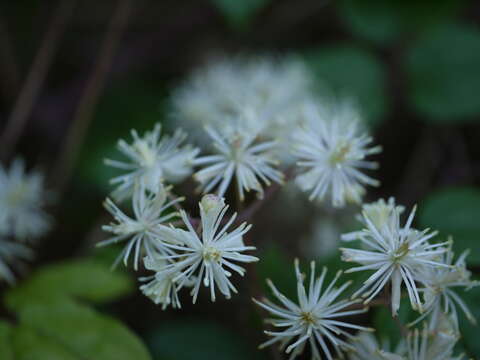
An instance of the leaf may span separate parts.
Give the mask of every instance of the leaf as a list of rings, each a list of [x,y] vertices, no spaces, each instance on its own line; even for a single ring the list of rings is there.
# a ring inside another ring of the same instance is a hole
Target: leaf
[[[16,310],[21,307],[31,303],[44,302],[61,297],[77,297],[95,302],[105,302],[117,298],[130,292],[133,288],[132,283],[128,276],[124,273],[118,272],[112,272],[108,266],[104,264],[97,263],[91,260],[78,260],[46,266],[31,276],[29,280],[19,286],[10,290],[6,297],[6,303],[12,310]]]
[[[242,30],[246,29],[249,24],[254,17],[260,9],[264,8],[271,0],[244,0],[240,1],[236,0],[210,0],[213,4],[223,15],[229,24],[232,28],[238,30]]]
[[[86,306],[69,301],[63,301],[50,304],[33,304],[23,307],[19,312],[20,321],[39,334],[43,334],[57,343],[62,345],[76,359],[123,360],[146,360],[150,359],[146,349],[139,339],[117,320],[100,314]]]
[[[7,323],[3,321],[0,321],[0,359],[5,360],[14,360],[14,356],[11,341],[11,332],[12,334],[11,326]]]
[[[150,334],[148,342],[155,359],[189,360],[191,359],[200,360],[223,359],[233,360],[258,359],[259,354],[255,351],[248,350],[248,347],[236,333],[213,322],[198,320],[183,320],[164,324]],[[188,345],[186,345],[186,339],[188,339]]]
[[[12,346],[15,351],[15,360],[85,360],[85,358],[73,355],[62,345],[47,336],[38,333],[29,327],[24,325],[19,325],[12,333]]]
[[[462,337],[460,341],[468,352],[469,358],[478,358],[480,355],[480,343],[478,340],[478,325],[471,324],[466,318],[463,313],[459,311],[460,330]],[[456,291],[456,293],[464,299],[475,318],[480,322],[480,287],[476,287],[466,291]]]
[[[394,0],[387,1],[367,0],[344,0],[337,2],[340,15],[352,32],[373,42],[384,45],[394,41],[404,35],[411,35],[420,31],[424,31],[440,23],[444,22],[458,14],[462,6],[463,1],[453,0],[410,1]]]
[[[422,228],[429,227],[441,231],[443,236],[453,235],[454,240],[454,249],[457,254],[466,249],[472,249],[467,261],[471,264],[480,264],[480,222],[478,218],[480,211],[480,191],[474,188],[459,188],[447,188],[439,190],[431,194],[424,202],[420,208],[418,216],[419,222]]]
[[[406,70],[408,77],[409,95],[411,104],[420,114],[424,115],[426,121],[441,123],[462,123],[472,121],[474,116],[480,114],[480,102],[477,97],[480,92],[480,30],[464,25],[449,25],[441,27],[429,32],[420,38],[415,44],[408,55],[406,63]]]
[[[354,45],[348,44],[310,51],[305,54],[305,59],[315,75],[315,79],[320,89],[323,87],[333,91],[333,95],[343,97],[350,97],[357,102],[367,123],[372,126],[378,125],[387,111],[387,100],[385,96],[385,78],[384,69],[381,63],[368,51]]]

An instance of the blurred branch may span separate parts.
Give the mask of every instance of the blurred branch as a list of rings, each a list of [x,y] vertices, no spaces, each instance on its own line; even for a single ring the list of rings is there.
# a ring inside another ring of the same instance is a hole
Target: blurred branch
[[[72,13],[75,4],[75,0],[60,0],[56,11],[42,43],[31,66],[27,77],[18,97],[0,140],[2,144],[1,155],[4,159],[8,158],[17,143],[24,128],[27,120],[30,115],[36,99],[41,89],[51,64],[54,55],[58,47],[59,41],[65,29],[68,19]]]
[[[82,144],[90,123],[92,119],[97,102],[104,87],[108,72],[111,66],[114,55],[127,24],[132,5],[132,0],[119,0],[118,4],[110,22],[99,53],[98,60],[92,73],[88,81],[82,97],[73,118],[72,123],[65,140],[53,173],[53,179],[55,179],[58,193],[62,193],[70,178],[76,161],[81,144]]]
[[[20,84],[20,73],[13,53],[13,49],[6,24],[2,16],[0,18],[0,68],[1,76],[3,80],[2,85],[2,90],[7,100],[12,100],[13,101],[18,92]]]

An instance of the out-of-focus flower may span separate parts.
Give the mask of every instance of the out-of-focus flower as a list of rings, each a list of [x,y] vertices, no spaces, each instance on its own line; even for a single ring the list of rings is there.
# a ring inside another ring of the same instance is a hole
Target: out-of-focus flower
[[[421,279],[426,287],[422,290],[425,303],[426,312],[413,323],[417,323],[430,315],[430,330],[434,330],[437,326],[442,316],[446,314],[450,315],[458,332],[458,319],[457,306],[460,308],[470,322],[476,323],[474,316],[469,310],[466,304],[454,290],[455,287],[462,287],[468,290],[475,286],[479,286],[480,282],[471,279],[471,272],[467,270],[465,260],[469,252],[466,251],[462,253],[455,263],[453,263],[454,253],[449,249],[443,255],[442,262],[450,267],[427,267],[422,269]]]
[[[43,174],[38,171],[34,171],[26,173],[24,163],[22,159],[18,158],[14,160],[9,169],[0,166],[0,236],[11,236],[20,240],[32,240],[41,236],[48,231],[51,226],[51,219],[45,212],[43,208],[51,195],[45,190]]]
[[[203,197],[199,205],[200,211],[202,233],[199,235],[192,226],[185,212],[181,209],[180,213],[188,231],[176,228],[162,229],[160,236],[166,242],[166,246],[175,252],[159,257],[166,260],[170,263],[157,273],[157,276],[166,277],[171,277],[179,290],[193,281],[194,283],[191,293],[195,304],[201,283],[210,288],[211,301],[216,300],[215,287],[227,298],[231,298],[231,292],[237,292],[230,279],[233,271],[243,276],[245,269],[234,263],[237,262],[248,263],[258,261],[257,257],[241,254],[245,251],[256,250],[254,246],[245,246],[243,242],[243,235],[248,232],[251,226],[243,223],[231,232],[226,232],[236,219],[236,213],[224,224],[222,220],[228,208],[223,199],[209,193]]]
[[[341,317],[363,313],[368,309],[347,310],[345,309],[359,301],[338,300],[338,296],[349,286],[350,282],[345,283],[338,288],[334,287],[341,273],[339,272],[328,286],[322,289],[327,270],[325,267],[320,276],[315,279],[315,262],[311,262],[311,268],[308,292],[304,285],[304,275],[300,272],[298,260],[295,260],[295,270],[297,281],[298,305],[281,294],[271,281],[267,280],[269,286],[281,305],[276,304],[266,299],[262,301],[252,300],[257,304],[277,318],[267,320],[279,331],[264,331],[273,338],[259,346],[262,348],[279,342],[281,350],[286,347],[286,353],[291,353],[290,359],[294,359],[304,351],[305,345],[309,342],[313,360],[321,359],[319,346],[329,360],[333,359],[328,343],[332,346],[338,356],[341,356],[340,348],[353,349],[351,345],[340,337],[345,337],[350,340],[354,337],[342,328],[370,331],[369,328],[338,320]]]
[[[404,360],[400,354],[404,354],[406,350],[403,342],[400,342],[393,354],[391,353],[388,344],[381,346],[373,334],[369,332],[360,332],[350,343],[354,349],[348,351],[348,360]]]
[[[155,192],[161,182],[174,183],[178,183],[191,174],[192,170],[193,161],[199,150],[188,145],[182,145],[187,135],[180,130],[177,130],[172,137],[168,136],[161,136],[161,125],[157,123],[152,131],[146,132],[141,138],[134,129],[131,133],[133,140],[131,145],[122,139],[118,141],[118,150],[128,158],[128,162],[106,159],[105,164],[128,172],[110,180],[112,184],[118,185],[113,194],[116,199],[121,200],[131,196],[135,184],[140,183],[144,184],[148,190]]]
[[[368,135],[360,133],[359,122],[354,118],[345,117],[351,112],[334,112],[328,119],[315,107],[309,107],[305,116],[308,120],[293,133],[293,153],[298,159],[297,165],[306,170],[296,177],[296,181],[302,190],[310,193],[310,200],[318,199],[322,200],[329,196],[334,207],[343,207],[346,202],[360,203],[365,190],[363,185],[379,186],[378,181],[362,173],[360,169],[376,169],[379,165],[375,162],[364,160],[367,156],[381,152],[381,146],[368,147],[372,140]]]
[[[263,137],[271,139],[278,129],[290,131],[296,126],[295,122],[283,120],[282,114],[303,99],[311,94],[311,81],[312,77],[306,67],[298,60],[288,57],[284,58],[262,57],[234,57],[218,59],[209,63],[195,71],[172,95],[172,117],[184,128],[202,145],[208,145],[211,140],[200,131],[207,125],[216,129],[223,134],[240,125],[250,133],[258,133]],[[244,116],[246,112],[254,116]]]
[[[20,262],[24,260],[28,260],[33,257],[33,253],[30,248],[29,248],[23,244],[17,242],[6,240],[0,237],[0,280],[4,280],[11,284],[15,283],[15,277],[10,267],[15,267]]]
[[[363,212],[363,221],[366,227],[363,231],[358,233],[358,238],[368,250],[341,248],[343,261],[360,263],[362,266],[352,268],[346,271],[351,272],[370,270],[375,270],[374,274],[367,279],[364,284],[353,296],[357,296],[361,294],[366,298],[365,303],[370,302],[390,281],[392,290],[391,303],[392,314],[396,315],[400,305],[401,289],[402,281],[407,289],[412,308],[421,312],[423,310],[416,281],[420,280],[421,270],[425,267],[434,266],[447,267],[449,266],[437,261],[438,256],[448,251],[443,246],[448,243],[429,244],[428,240],[435,236],[438,232],[429,232],[429,230],[419,231],[411,228],[415,212],[415,207],[411,212],[404,227],[400,226],[400,207],[391,207],[389,216],[381,223],[374,224],[367,213]],[[346,234],[345,238],[351,241],[351,234]]]
[[[147,255],[152,255],[157,251],[163,252],[167,249],[163,246],[163,242],[159,240],[158,232],[162,225],[179,214],[176,212],[169,212],[163,215],[169,208],[184,198],[178,198],[167,202],[167,192],[170,190],[159,183],[155,193],[146,190],[144,184],[136,184],[132,199],[133,217],[129,217],[121,210],[117,206],[113,201],[107,198],[104,204],[105,207],[115,219],[116,223],[102,226],[103,230],[114,234],[114,236],[97,244],[97,246],[105,246],[120,242],[128,241],[123,250],[114,263],[114,267],[123,259],[125,266],[131,253],[134,250],[134,269],[138,270],[138,262],[144,250]]]
[[[259,197],[263,197],[263,189],[261,181],[269,186],[272,180],[280,184],[283,179],[283,174],[272,167],[277,163],[271,158],[271,152],[275,145],[274,141],[261,142],[256,144],[254,143],[256,136],[245,131],[237,131],[233,133],[225,138],[215,130],[207,127],[206,130],[214,142],[214,146],[218,154],[200,157],[195,160],[195,165],[205,165],[206,167],[195,173],[194,177],[201,183],[204,193],[208,193],[218,186],[217,192],[220,197],[224,195],[233,178],[235,179],[236,185],[240,200],[244,200],[244,192],[252,190],[256,191]]]

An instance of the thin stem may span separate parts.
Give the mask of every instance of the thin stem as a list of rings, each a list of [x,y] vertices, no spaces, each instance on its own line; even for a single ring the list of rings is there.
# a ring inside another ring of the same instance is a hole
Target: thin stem
[[[57,181],[57,192],[62,193],[70,178],[77,158],[80,147],[83,142],[85,136],[94,113],[95,108],[106,81],[108,70],[110,69],[113,58],[119,43],[127,24],[132,4],[132,0],[119,0],[118,4],[110,22],[98,56],[98,60],[92,73],[87,83],[87,85],[74,116],[55,169],[53,178]]]
[[[41,89],[51,64],[54,55],[58,47],[59,41],[66,27],[67,21],[72,13],[75,4],[75,0],[60,0],[56,11],[42,43],[36,55],[28,75],[19,95],[12,111],[7,121],[6,127],[0,139],[2,145],[1,154],[2,158],[8,158],[16,145],[19,139],[32,110],[34,104]]]

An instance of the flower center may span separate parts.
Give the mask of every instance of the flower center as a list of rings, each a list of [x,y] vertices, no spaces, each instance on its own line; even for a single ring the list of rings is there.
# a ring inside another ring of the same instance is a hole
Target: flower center
[[[331,165],[337,165],[342,163],[345,162],[346,158],[350,151],[350,144],[349,144],[345,142],[340,142],[331,154],[329,160]]]
[[[409,244],[406,242],[404,242],[392,255],[392,259],[396,262],[401,260],[409,251]]]
[[[147,166],[145,167],[150,167],[154,165],[156,160],[156,155],[154,151],[149,147],[146,141],[142,140],[139,140],[135,145],[136,148],[142,159],[142,165]]]
[[[209,246],[209,247],[204,248],[203,253],[203,257],[205,261],[210,261],[219,262],[221,258],[221,252],[217,249],[213,247]]]
[[[25,201],[26,197],[27,189],[23,182],[19,182],[7,195],[7,200],[8,204],[12,207],[21,207]]]
[[[301,320],[302,322],[308,325],[314,324],[316,323],[316,319],[314,315],[310,312],[303,312],[300,314]]]

